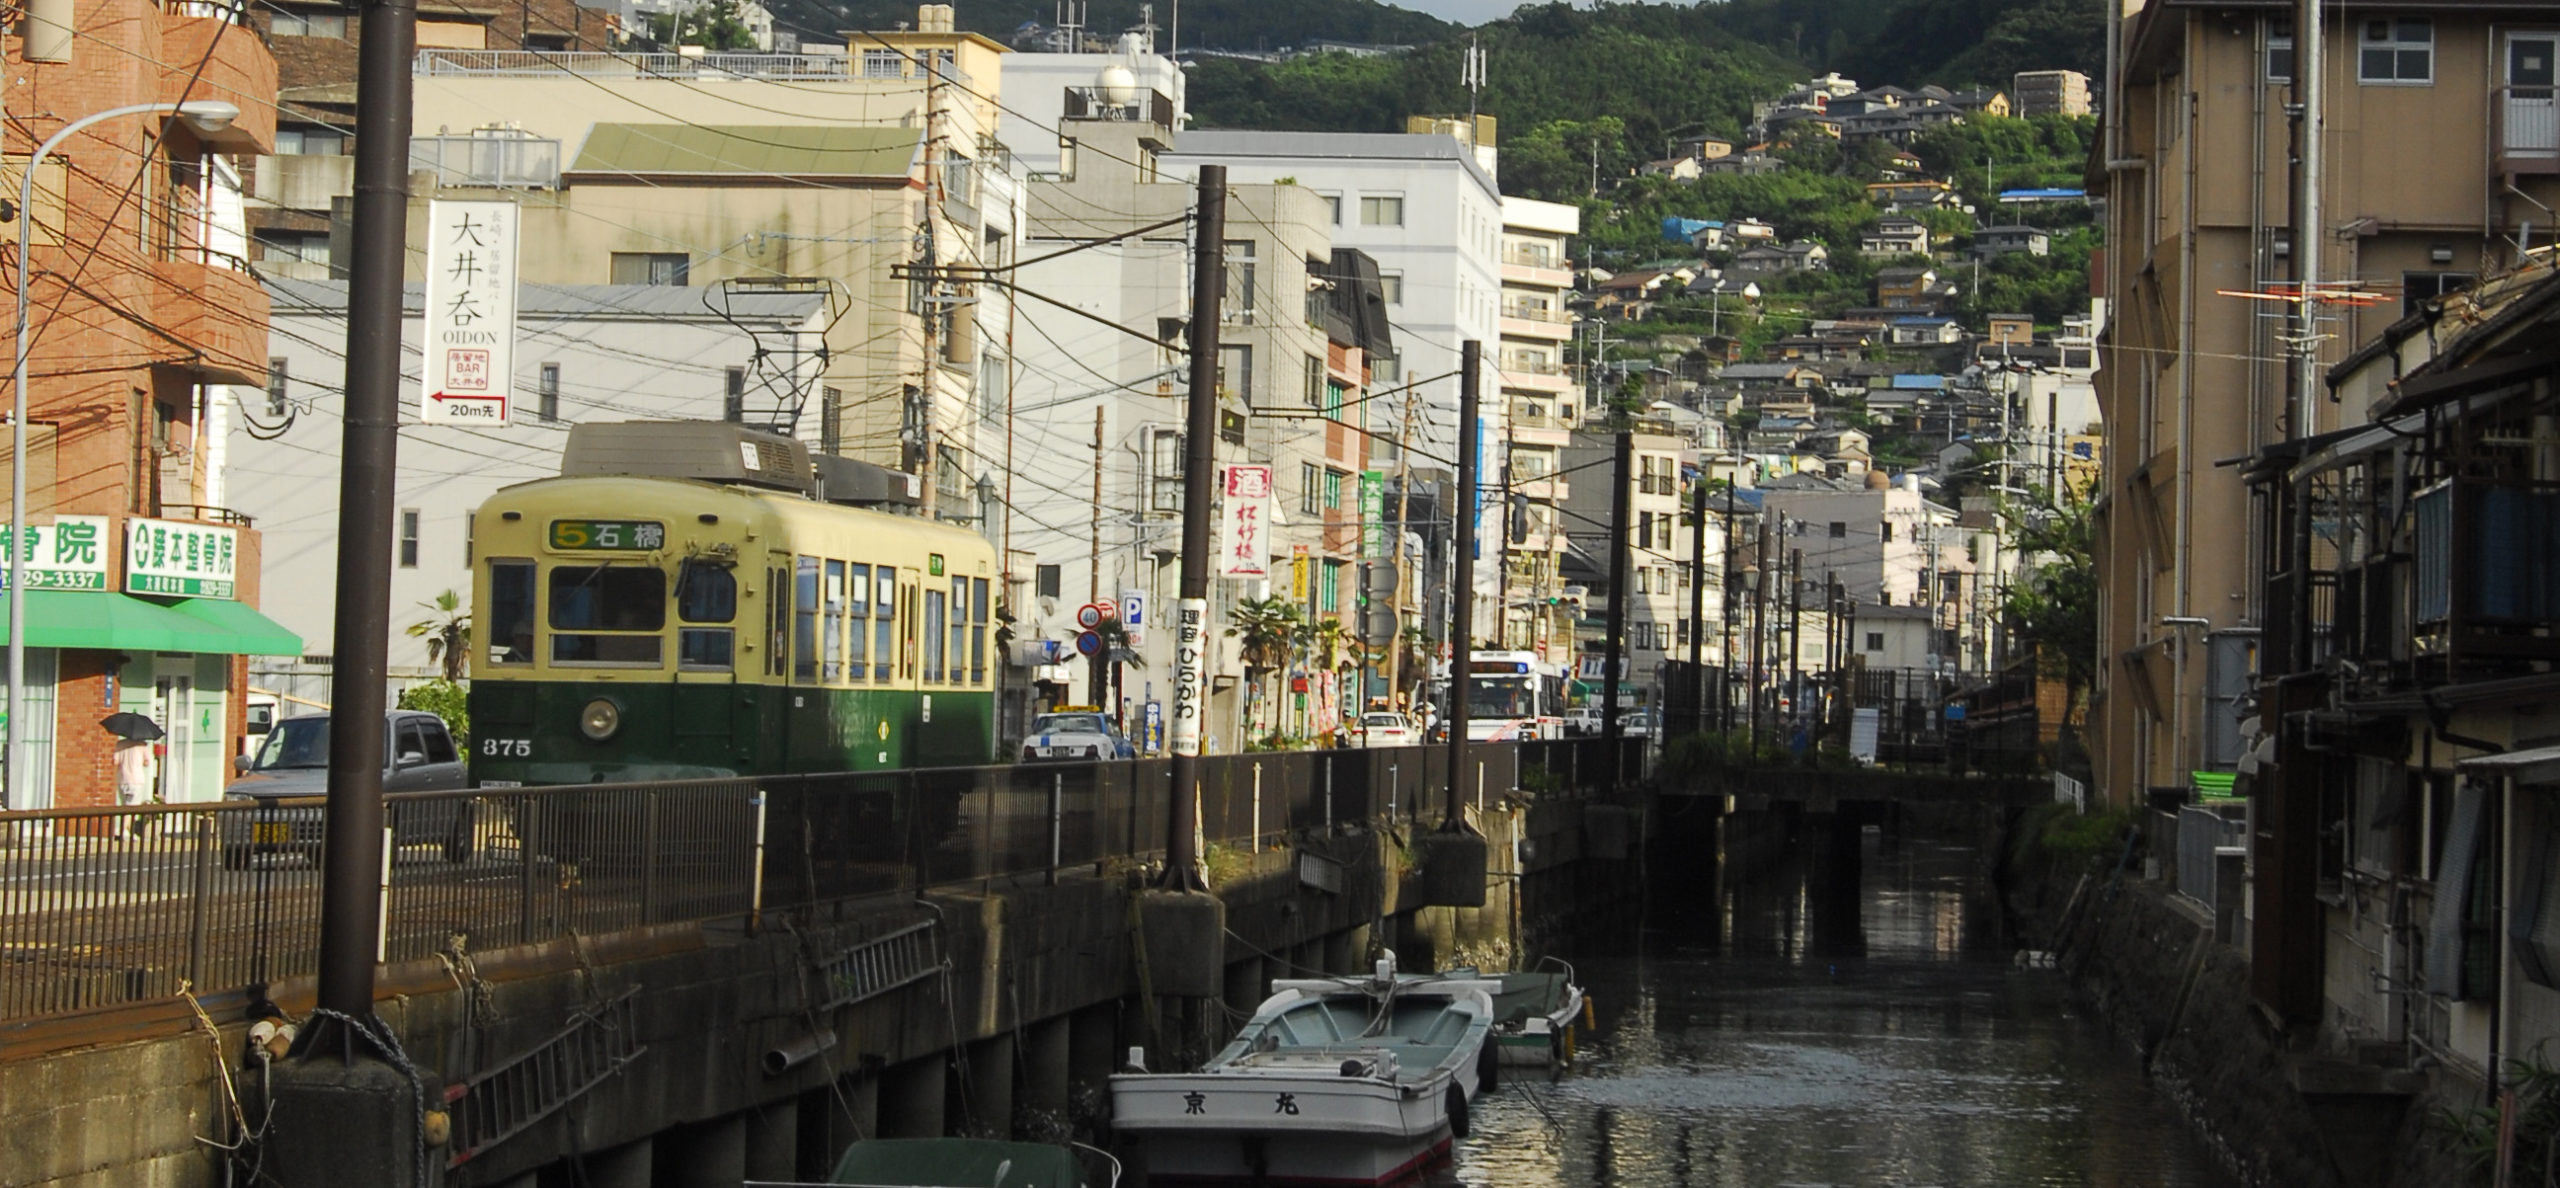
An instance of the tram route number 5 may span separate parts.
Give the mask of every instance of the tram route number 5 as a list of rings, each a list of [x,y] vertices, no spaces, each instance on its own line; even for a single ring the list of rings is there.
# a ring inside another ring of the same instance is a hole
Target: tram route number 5
[[[531,753],[531,743],[529,739],[483,738],[480,742],[481,755],[488,757],[509,757],[522,758],[529,757]]]

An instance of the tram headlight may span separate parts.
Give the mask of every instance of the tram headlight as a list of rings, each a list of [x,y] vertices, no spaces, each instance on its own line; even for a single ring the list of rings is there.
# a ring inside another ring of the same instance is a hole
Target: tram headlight
[[[619,731],[621,714],[618,705],[606,698],[598,698],[589,702],[582,710],[579,716],[579,728],[582,734],[591,741],[602,742],[609,740]]]

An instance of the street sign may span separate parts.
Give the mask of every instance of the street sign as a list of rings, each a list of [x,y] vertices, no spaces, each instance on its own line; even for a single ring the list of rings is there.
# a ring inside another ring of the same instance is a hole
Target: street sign
[[[1128,627],[1135,628],[1143,625],[1146,602],[1146,594],[1138,591],[1124,591],[1121,596],[1121,621]]]
[[[1117,617],[1118,609],[1114,604],[1107,602],[1088,603],[1079,608],[1076,615],[1076,620],[1079,626],[1089,631],[1096,629]]]
[[[1089,630],[1079,634],[1076,639],[1076,648],[1079,654],[1088,657],[1099,656],[1103,649],[1103,641],[1097,633]]]
[[[432,424],[504,425],[509,422],[517,299],[518,209],[512,202],[434,200],[429,203],[420,420]]]
[[[1170,734],[1171,750],[1178,755],[1200,754],[1205,696],[1208,607],[1206,599],[1183,598],[1177,601],[1174,704]]]
[[[1361,617],[1361,639],[1364,644],[1371,647],[1384,647],[1393,643],[1397,633],[1397,616],[1391,608],[1373,605],[1363,610]]]
[[[1374,598],[1392,596],[1399,586],[1400,576],[1396,567],[1390,562],[1371,561],[1363,563],[1362,580],[1362,592]]]
[[[1384,557],[1390,553],[1390,526],[1385,524],[1384,472],[1366,469],[1359,477],[1359,508],[1363,523],[1362,530],[1363,553],[1370,557]]]

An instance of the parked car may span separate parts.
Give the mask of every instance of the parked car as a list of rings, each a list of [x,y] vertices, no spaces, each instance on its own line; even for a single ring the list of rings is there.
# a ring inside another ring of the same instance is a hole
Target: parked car
[[[1563,719],[1565,737],[1581,737],[1596,736],[1601,732],[1602,716],[1600,706],[1582,706],[1566,710]]]
[[[1397,747],[1419,745],[1422,741],[1421,733],[1399,713],[1374,711],[1362,714],[1359,722],[1360,742],[1363,747]]]
[[[1102,712],[1089,710],[1043,714],[1036,717],[1022,745],[1020,760],[1026,763],[1046,761],[1129,759],[1135,757],[1135,747]]]
[[[238,777],[226,789],[225,800],[255,802],[259,811],[221,814],[221,854],[225,867],[242,870],[257,853],[293,853],[317,860],[324,830],[321,798],[327,792],[330,720],[324,713],[287,718],[274,724],[254,753],[234,761]],[[461,790],[467,787],[467,771],[444,721],[432,713],[394,709],[385,718],[387,764],[382,780],[385,793]],[[393,846],[441,845],[447,861],[460,862],[471,854],[474,842],[472,804],[465,796],[394,804],[388,814]]]

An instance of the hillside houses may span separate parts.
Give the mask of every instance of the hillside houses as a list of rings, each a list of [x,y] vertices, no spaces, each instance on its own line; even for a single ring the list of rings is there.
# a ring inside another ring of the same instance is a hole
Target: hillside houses
[[[1878,308],[1899,313],[1941,313],[1959,294],[1955,284],[1942,282],[1935,268],[1924,266],[1883,268],[1875,274],[1875,300]]]
[[[1829,267],[1829,249],[1818,241],[1800,240],[1782,245],[1766,244],[1745,249],[1736,253],[1731,266],[1731,272],[1746,275],[1763,275],[1824,270]]]
[[[1876,228],[1861,235],[1860,252],[1864,256],[1886,258],[1897,256],[1927,254],[1933,241],[1928,226],[1916,219],[1899,216],[1887,216],[1878,220]]]
[[[2040,228],[2021,225],[2003,225],[1983,228],[1975,233],[1972,251],[1978,256],[1989,258],[2020,252],[2040,257],[2049,254],[2051,235]]]

